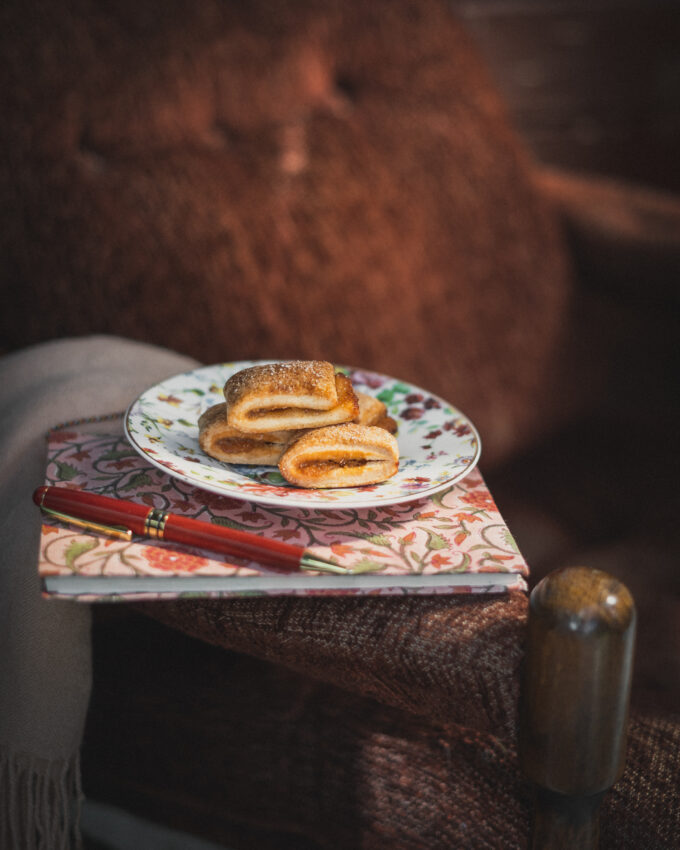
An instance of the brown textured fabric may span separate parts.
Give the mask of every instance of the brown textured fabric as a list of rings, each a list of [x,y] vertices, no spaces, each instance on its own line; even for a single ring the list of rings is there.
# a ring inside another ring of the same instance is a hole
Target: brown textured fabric
[[[0,285],[4,297],[0,333],[9,348],[64,334],[108,332],[153,342],[207,362],[256,357],[327,358],[396,375],[453,400],[481,429],[487,462],[526,440],[573,394],[553,393],[555,361],[561,357],[571,289],[566,257],[554,218],[531,185],[528,158],[507,124],[503,107],[466,35],[442,2],[334,0],[218,2],[13,3],[0,11],[0,49],[5,59],[5,84],[0,91],[0,148]]]
[[[415,848],[455,846],[467,829],[473,846],[519,846],[528,822],[518,795],[519,781],[515,759],[506,741],[446,722],[433,722],[269,664],[204,646],[150,622],[131,620],[123,631],[115,622],[106,641],[101,624],[95,631],[95,681],[91,714],[84,747],[84,783],[94,797],[105,796],[135,810],[194,826],[198,831],[228,844],[234,841],[230,821],[305,836],[328,848]],[[189,779],[187,765],[202,765]]]
[[[414,850],[446,848],[524,848],[528,840],[532,793],[519,774],[514,740],[394,708],[264,662],[210,647],[143,619],[127,618],[125,630],[119,621],[99,621],[95,628],[95,682],[92,708],[84,747],[84,780],[90,791],[165,822],[171,821],[236,848],[322,847],[352,850],[363,848]],[[673,793],[679,736],[677,720],[636,716],[631,724],[628,767],[604,805],[601,818],[602,850],[673,850],[680,830],[680,807]],[[201,766],[187,775],[187,764]]]
[[[680,750],[680,713],[657,713],[651,714],[636,713],[632,717],[629,733],[626,768],[622,779],[613,789],[606,802],[607,815],[602,822],[602,846],[640,848],[677,848],[680,835],[680,789],[678,767],[678,754]]]
[[[518,592],[485,598],[418,597],[357,599],[348,597],[288,599],[266,598],[220,602],[202,600],[140,605],[136,608],[158,620],[215,645],[279,663],[295,670],[439,722],[452,721],[508,738],[516,726],[516,703],[527,603],[526,595]]]

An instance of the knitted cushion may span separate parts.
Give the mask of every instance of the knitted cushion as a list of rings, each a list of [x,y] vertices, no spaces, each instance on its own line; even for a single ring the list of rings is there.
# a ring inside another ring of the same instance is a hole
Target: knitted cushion
[[[487,463],[524,441],[551,415],[555,361],[560,359],[570,287],[563,248],[552,215],[532,189],[527,156],[507,124],[503,107],[467,37],[444,4],[427,0],[295,0],[291,2],[83,2],[76,4],[8,4],[3,10],[0,44],[7,72],[0,94],[0,147],[0,284],[4,296],[0,333],[10,348],[64,334],[103,331],[155,342],[206,362],[255,357],[320,357],[389,373],[438,392],[466,411],[481,428]]]

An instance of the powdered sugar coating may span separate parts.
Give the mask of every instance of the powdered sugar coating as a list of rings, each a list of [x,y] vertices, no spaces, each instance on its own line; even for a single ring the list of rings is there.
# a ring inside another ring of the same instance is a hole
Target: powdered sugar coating
[[[234,376],[237,380],[233,384],[227,381],[225,387],[228,423],[245,432],[261,432],[318,427],[352,421],[359,413],[358,402],[350,380],[345,374],[337,373],[329,363],[331,371],[329,376],[322,361],[297,361],[291,364],[276,364]],[[334,402],[329,404],[331,396],[329,380],[332,385]],[[292,369],[278,368],[289,365]]]
[[[398,460],[399,453],[397,439],[385,430],[375,426],[370,426],[353,423],[347,423],[312,430],[307,432],[296,441],[296,448],[301,449],[323,448],[344,449],[356,448],[376,456],[389,456]]]
[[[274,399],[280,399],[279,404],[316,409],[329,409],[337,403],[334,366],[329,362],[314,360],[306,361],[298,360],[279,363],[266,364],[245,368],[229,378],[224,387],[225,400],[230,408],[236,408],[246,398],[251,398],[259,403]]]

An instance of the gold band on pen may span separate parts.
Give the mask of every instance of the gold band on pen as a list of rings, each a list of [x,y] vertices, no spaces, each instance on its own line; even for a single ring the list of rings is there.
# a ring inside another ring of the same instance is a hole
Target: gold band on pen
[[[144,521],[144,532],[149,538],[162,539],[164,535],[165,526],[169,515],[159,509],[153,508],[148,513]]]

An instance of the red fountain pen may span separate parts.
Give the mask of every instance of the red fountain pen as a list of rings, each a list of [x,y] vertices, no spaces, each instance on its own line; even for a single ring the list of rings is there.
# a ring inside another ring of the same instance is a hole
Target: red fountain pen
[[[176,543],[253,561],[286,571],[311,570],[342,574],[352,574],[352,570],[338,565],[312,554],[303,547],[262,537],[258,535],[195,519],[171,514],[159,509],[129,501],[111,498],[84,491],[61,487],[41,486],[34,491],[33,500],[47,514],[66,523],[92,531],[129,540],[134,535]]]

